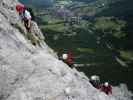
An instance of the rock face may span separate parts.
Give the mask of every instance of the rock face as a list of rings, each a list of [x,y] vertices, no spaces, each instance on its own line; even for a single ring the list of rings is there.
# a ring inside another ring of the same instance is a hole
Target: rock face
[[[17,2],[16,0],[1,0],[0,3],[0,100],[131,100],[131,98],[132,94],[129,92],[125,86],[121,86],[124,88],[116,87],[113,88],[114,93],[112,96],[108,96],[101,92],[97,90],[89,83],[89,79],[82,73],[77,71],[76,69],[72,69],[68,67],[68,66],[58,59],[55,53],[46,45],[44,41],[39,41],[39,45],[36,46],[36,47],[31,44],[30,40],[29,40],[24,36],[29,33],[27,33],[24,26],[22,24],[18,14],[15,11],[15,6]],[[36,23],[34,21],[32,32],[33,36],[34,35],[41,40],[44,40],[44,38]]]

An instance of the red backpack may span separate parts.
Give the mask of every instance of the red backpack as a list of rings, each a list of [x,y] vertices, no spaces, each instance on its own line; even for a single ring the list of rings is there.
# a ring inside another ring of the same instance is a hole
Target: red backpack
[[[69,65],[73,64],[72,63],[72,52],[69,50],[67,54],[68,54],[68,56],[66,60],[66,63]]]
[[[107,95],[112,94],[112,86],[110,85],[107,87],[103,85],[101,88],[101,92],[102,91],[107,94]]]

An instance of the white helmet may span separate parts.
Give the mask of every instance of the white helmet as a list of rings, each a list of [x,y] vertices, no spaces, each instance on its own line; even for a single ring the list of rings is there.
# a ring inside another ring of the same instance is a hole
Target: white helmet
[[[106,82],[103,84],[107,87],[110,85],[108,84],[110,83]]]
[[[70,94],[71,90],[71,89],[72,88],[69,87],[65,88],[65,92],[68,96]]]
[[[63,60],[65,60],[69,57],[68,56],[67,54],[63,54],[62,56]]]
[[[91,78],[91,80],[100,80],[99,76],[95,75],[92,75]]]

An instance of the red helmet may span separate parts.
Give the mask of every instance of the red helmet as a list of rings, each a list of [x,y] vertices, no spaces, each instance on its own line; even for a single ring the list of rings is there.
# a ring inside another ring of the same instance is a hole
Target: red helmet
[[[19,13],[23,11],[24,7],[24,5],[20,3],[16,4],[16,11]]]

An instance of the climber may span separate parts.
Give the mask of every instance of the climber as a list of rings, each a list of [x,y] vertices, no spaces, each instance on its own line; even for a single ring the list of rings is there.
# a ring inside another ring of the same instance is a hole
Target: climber
[[[27,8],[27,9],[30,13],[32,17],[31,20],[35,20],[35,16],[33,11],[32,8],[28,7]]]
[[[16,10],[18,14],[19,12],[19,15],[23,23],[24,17],[24,10],[25,6],[23,4],[19,3],[17,4],[16,5]]]
[[[31,25],[31,21],[32,17],[30,11],[28,11],[28,9],[22,4],[18,3],[17,5],[16,3],[16,10],[19,14],[22,20],[23,21],[26,28],[29,33],[30,31]]]
[[[62,57],[63,61],[71,67],[73,67],[72,58],[72,52],[69,50],[67,54],[62,54]]]
[[[23,11],[24,17],[23,19],[24,23],[24,24],[28,32],[30,32],[31,26],[31,21],[32,17],[30,12],[29,12],[25,7]]]
[[[101,91],[102,91],[107,94],[107,95],[112,94],[112,86],[107,82],[105,82],[101,87]]]
[[[95,75],[92,75],[90,79],[90,82],[95,88],[100,89],[101,87],[100,83],[100,79],[99,76]]]

